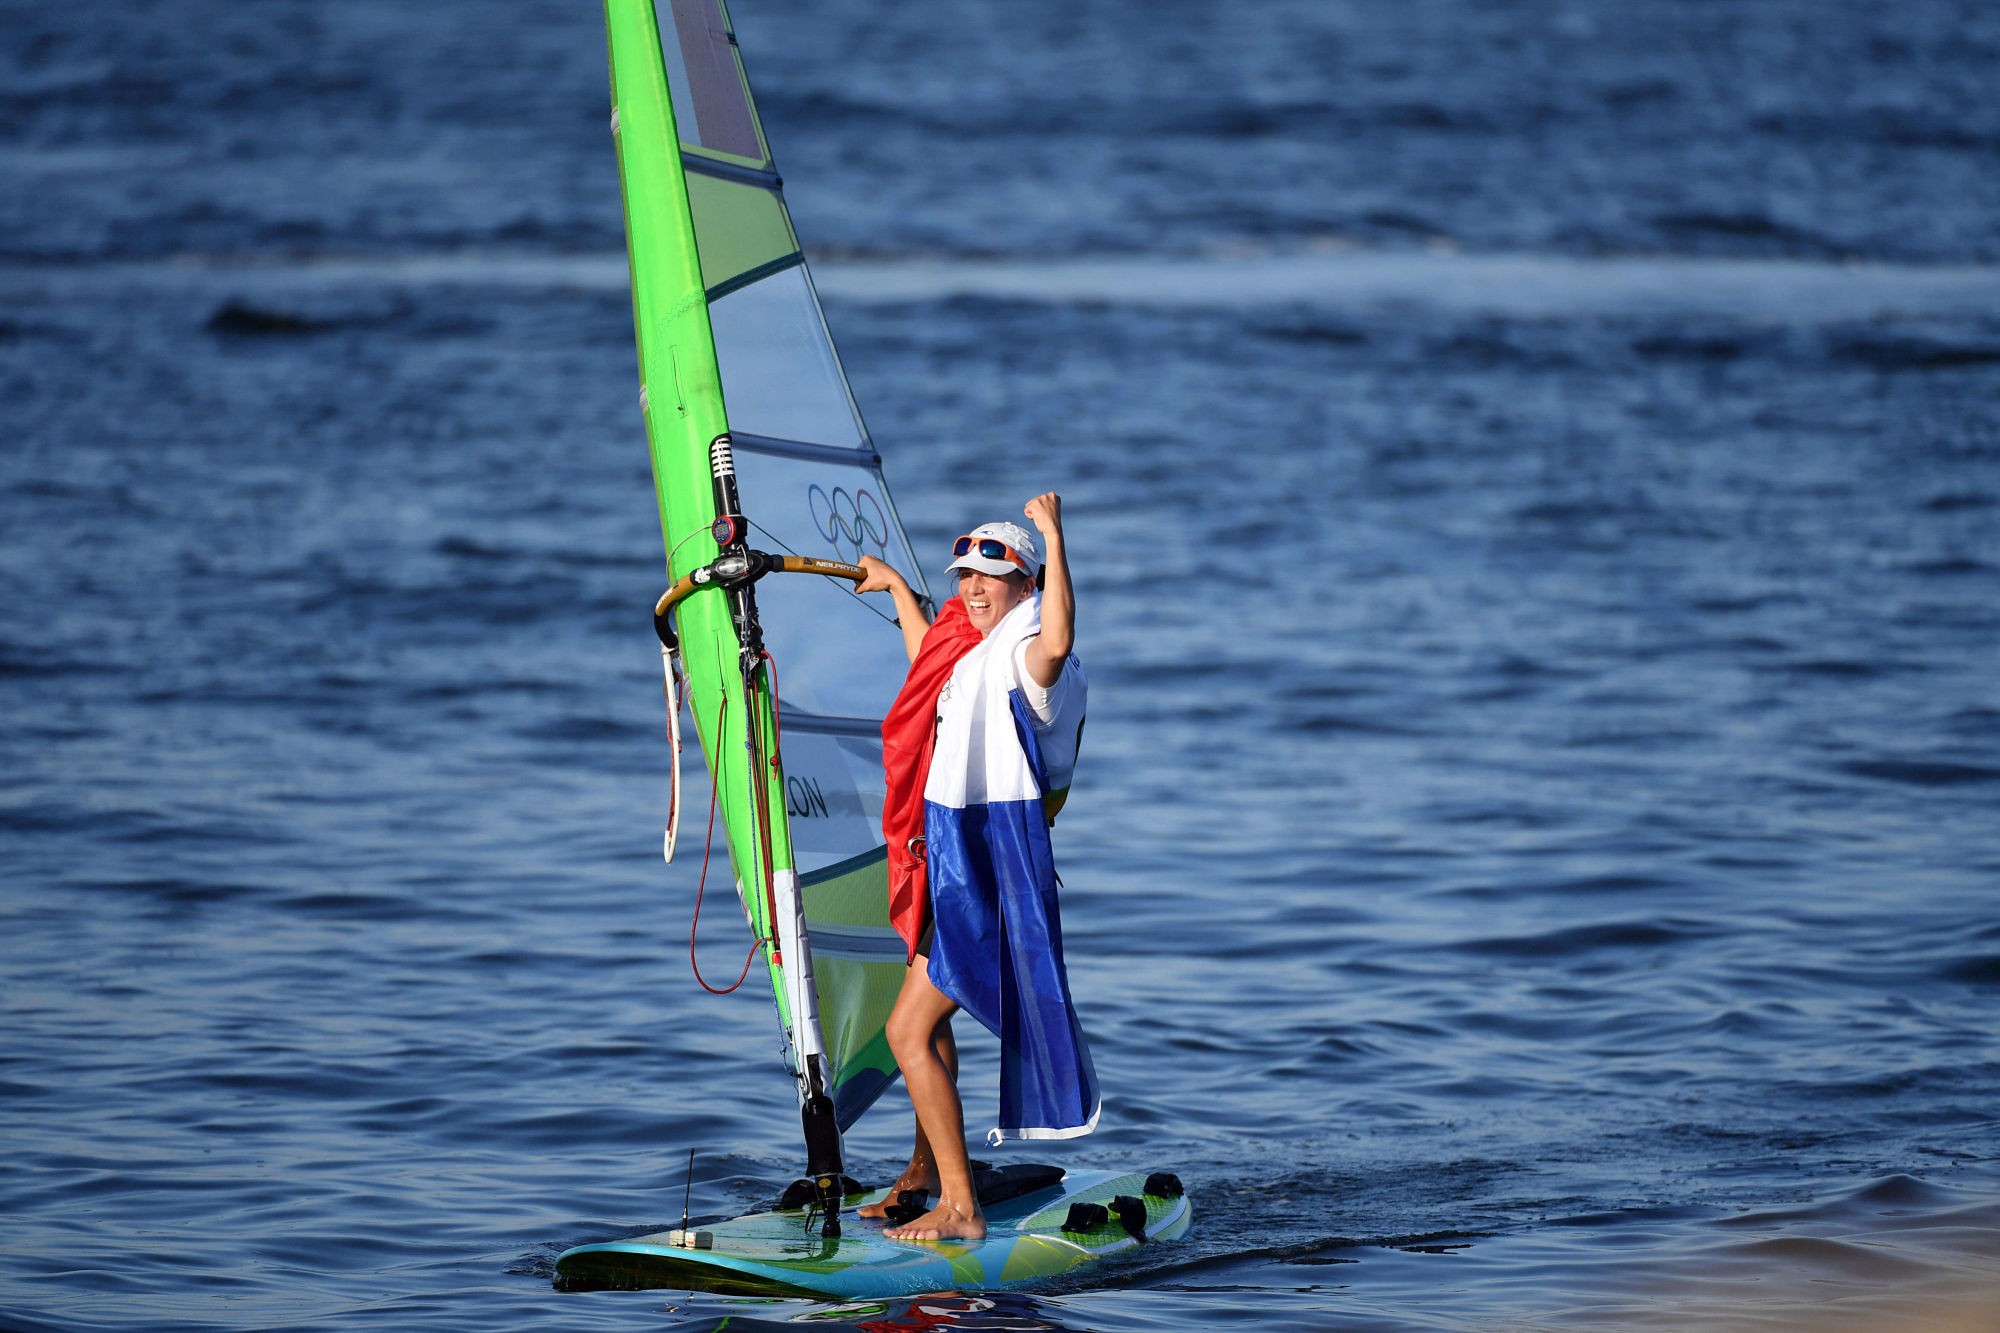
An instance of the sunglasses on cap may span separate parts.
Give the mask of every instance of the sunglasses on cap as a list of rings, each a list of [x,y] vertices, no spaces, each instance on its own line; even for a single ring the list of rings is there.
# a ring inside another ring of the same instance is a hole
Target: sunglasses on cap
[[[1008,561],[1025,573],[1031,568],[1031,562],[1005,543],[995,538],[965,535],[956,539],[952,551],[954,558],[963,557],[970,553],[975,553],[982,558]]]

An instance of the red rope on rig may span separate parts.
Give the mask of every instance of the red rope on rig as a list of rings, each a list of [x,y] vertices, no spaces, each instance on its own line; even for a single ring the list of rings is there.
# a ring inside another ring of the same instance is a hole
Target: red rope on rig
[[[696,954],[696,935],[712,849],[712,834],[719,793],[719,781],[711,781],[711,802],[707,830],[704,841],[704,859],[697,894],[697,899],[690,925],[689,954],[691,969],[698,983],[710,994],[725,995],[732,993],[743,984],[755,959],[757,949],[764,941],[754,938],[739,979],[723,990],[710,985],[701,975]],[[726,692],[719,705],[715,734],[719,743],[727,701]]]
[[[775,768],[779,766],[782,743],[778,682],[774,658],[767,650],[761,654],[770,682],[770,692],[773,729],[773,743],[770,765]]]

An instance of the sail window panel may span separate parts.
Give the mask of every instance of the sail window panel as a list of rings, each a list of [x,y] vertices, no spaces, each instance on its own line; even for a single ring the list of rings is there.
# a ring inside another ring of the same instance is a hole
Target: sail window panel
[[[781,731],[782,756],[786,787],[786,809],[797,868],[805,874],[880,848],[883,778],[879,743],[869,756],[847,738],[819,735],[793,728]],[[783,725],[782,707],[793,704],[788,692],[781,699],[781,729]],[[781,663],[780,684],[786,686]]]
[[[673,22],[659,25],[681,142],[766,166],[768,159],[730,28],[718,0],[669,0]]]
[[[704,287],[713,290],[732,279],[797,254],[800,247],[783,204],[773,192],[760,187],[691,173],[687,178],[688,196],[693,217]]]
[[[872,555],[895,567],[918,592],[927,592],[927,583],[877,469],[863,464],[774,456],[740,449],[736,457],[739,489],[746,516],[756,525],[752,543],[767,551],[857,563],[862,555]],[[899,633],[892,624],[896,614],[888,593],[872,593],[856,599],[844,582],[824,585],[864,612],[896,639],[895,651],[902,654]],[[818,586],[821,580],[792,575],[767,578],[759,585],[760,600],[767,591],[792,582]],[[814,706],[816,712],[880,719],[887,702],[873,711]],[[936,563],[948,563],[941,552]]]
[[[880,720],[893,701],[909,666],[899,627],[879,612],[887,594],[854,595],[848,582],[810,575],[778,575],[765,578],[757,585],[757,599],[766,643],[777,662],[780,696],[787,706],[813,713]]]
[[[788,440],[855,448],[863,445],[863,431],[804,267],[794,266],[739,288],[711,302],[710,318],[731,428]]]

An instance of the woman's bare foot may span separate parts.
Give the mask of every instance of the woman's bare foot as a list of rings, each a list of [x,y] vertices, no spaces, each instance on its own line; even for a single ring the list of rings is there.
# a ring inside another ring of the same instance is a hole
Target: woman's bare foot
[[[931,1189],[896,1189],[880,1201],[862,1206],[856,1210],[858,1216],[866,1219],[885,1220],[898,1208],[908,1210],[912,1204],[920,1208],[937,1192],[934,1184]]]
[[[905,1193],[913,1196],[910,1202],[923,1203],[927,1197],[938,1194],[941,1187],[935,1166],[912,1162],[890,1188],[889,1193],[879,1202],[862,1206],[857,1211],[858,1216],[871,1219],[885,1219],[891,1210],[903,1202]]]
[[[889,1239],[922,1241],[983,1239],[986,1234],[986,1225],[982,1214],[976,1205],[967,1207],[948,1199],[941,1199],[936,1208],[904,1225],[885,1229],[883,1235]]]

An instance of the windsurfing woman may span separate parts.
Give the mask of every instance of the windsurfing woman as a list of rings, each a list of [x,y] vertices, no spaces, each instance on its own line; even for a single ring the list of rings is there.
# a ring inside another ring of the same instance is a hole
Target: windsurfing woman
[[[1088,685],[1073,652],[1075,613],[1058,496],[1053,491],[1030,499],[1022,511],[1041,537],[1012,522],[983,524],[953,543],[957,592],[931,625],[903,576],[881,560],[862,558],[868,576],[856,590],[890,592],[913,666],[883,726],[887,788],[883,824],[889,853],[891,917],[911,952],[909,966],[886,1030],[912,1100],[917,1125],[913,1155],[884,1205],[863,1212],[892,1221],[884,1236],[910,1240],[974,1239],[986,1235],[966,1149],[950,1019],[962,1007],[1001,1039],[1000,1113],[989,1140],[1069,1138],[1094,1129],[1099,1106],[1096,1080],[1066,980],[1048,826],[1071,784]]]

